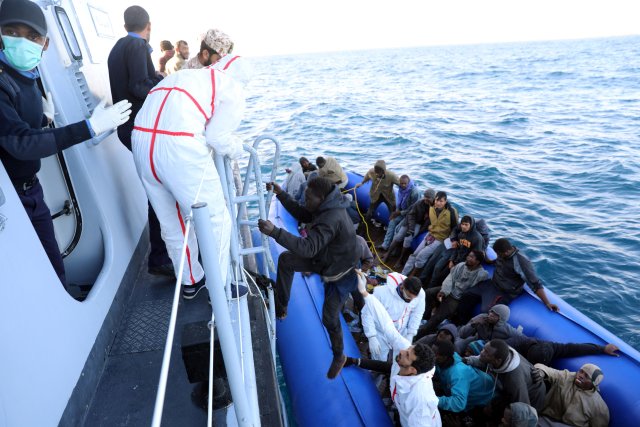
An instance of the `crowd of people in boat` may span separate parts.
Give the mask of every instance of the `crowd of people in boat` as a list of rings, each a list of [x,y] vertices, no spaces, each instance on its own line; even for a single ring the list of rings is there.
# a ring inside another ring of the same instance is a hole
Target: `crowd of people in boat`
[[[608,407],[600,395],[598,386],[604,378],[603,370],[591,363],[584,364],[577,373],[551,368],[554,359],[601,354],[616,356],[618,348],[613,344],[551,342],[527,336],[508,322],[510,315],[509,303],[523,292],[526,283],[550,311],[558,311],[558,307],[550,302],[530,260],[506,238],[496,239],[491,246],[497,256],[489,260],[489,228],[485,221],[466,214],[460,219],[445,192],[429,188],[421,191],[408,175],[398,175],[387,169],[385,160],[378,160],[355,189],[371,181],[369,208],[363,215],[351,189],[344,191],[348,177],[334,157],[317,157],[315,165],[302,156],[287,172],[283,188],[274,183],[267,184],[283,205],[300,223],[300,237],[279,229],[268,221],[261,221],[261,230],[286,248],[279,258],[276,291],[276,311],[278,318],[285,321],[294,271],[322,274],[325,287],[323,321],[330,335],[334,358],[327,374],[328,378],[335,378],[343,366],[369,369],[390,385],[381,394],[389,397],[397,422],[404,426],[461,426],[484,425],[527,426],[606,426],[609,422]],[[350,294],[368,344],[367,357],[344,356],[337,318]],[[362,220],[373,227],[382,225],[375,220],[376,208],[385,202],[390,213],[384,240],[377,246],[356,233]],[[377,284],[371,272],[376,264],[386,265],[395,249],[399,252],[398,261],[386,276],[386,284],[367,288]],[[350,262],[355,265],[356,290],[349,269]],[[493,264],[492,277],[482,265]],[[385,254],[377,259],[373,254],[379,251]],[[472,315],[480,302],[480,314]],[[421,240],[414,250],[415,239]]]
[[[276,316],[285,322],[294,272],[320,273],[326,288],[322,320],[330,335],[333,357],[326,376],[335,379],[345,365],[380,370],[389,375],[389,391],[402,426],[469,425],[469,420],[512,425],[533,425],[547,418],[570,425],[608,425],[609,414],[597,388],[605,374],[594,364],[585,364],[577,373],[558,371],[547,366],[554,358],[603,353],[615,355],[615,345],[554,343],[531,338],[509,325],[509,302],[522,293],[526,282],[550,311],[559,308],[548,299],[529,259],[505,238],[496,239],[492,247],[497,255],[492,279],[483,269],[489,242],[487,225],[468,214],[459,219],[445,192],[426,189],[423,195],[408,175],[396,176],[380,159],[356,187],[371,182],[370,205],[363,217],[374,225],[376,208],[385,202],[391,214],[385,238],[378,249],[387,251],[381,262],[387,262],[395,249],[401,251],[396,268],[404,274],[388,276],[394,283],[376,287],[372,295],[366,289],[366,272],[375,263],[365,240],[355,233],[361,216],[354,196],[342,193],[349,181],[335,157],[318,157],[314,165],[304,157],[289,170],[285,191],[273,182],[266,186],[303,225],[299,237],[263,219],[258,228],[287,249],[279,258],[275,290]],[[231,219],[223,200],[224,196],[212,153],[235,158],[243,153],[242,142],[232,134],[241,121],[245,101],[244,88],[250,77],[250,67],[232,52],[234,43],[224,32],[212,28],[202,35],[199,53],[174,73],[172,61],[163,73],[156,70],[150,56],[150,18],[145,9],[133,5],[124,12],[126,35],[114,45],[108,60],[113,106],[98,105],[89,119],[61,127],[43,127],[52,122],[56,112],[50,93],[43,97],[37,67],[48,46],[47,22],[39,6],[27,0],[4,0],[0,8],[3,47],[0,56],[0,158],[63,286],[67,280],[49,211],[37,175],[41,159],[116,128],[120,140],[131,151],[149,200],[150,244],[149,273],[173,276],[179,270],[186,215],[194,201],[208,202],[223,280],[228,277]],[[340,314],[350,294],[360,312],[369,348],[369,358],[349,358],[344,351]],[[205,285],[204,271],[198,261],[198,246],[191,228],[187,244],[187,261],[181,279],[184,299],[193,299]],[[188,55],[186,43],[178,43],[181,65]],[[481,301],[481,313],[467,321],[476,302]],[[411,242],[427,231],[414,251]]]

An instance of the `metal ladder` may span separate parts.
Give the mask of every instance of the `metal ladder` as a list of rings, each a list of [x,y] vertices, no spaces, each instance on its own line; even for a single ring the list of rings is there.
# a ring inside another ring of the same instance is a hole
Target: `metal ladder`
[[[268,219],[273,192],[269,191],[265,194],[265,188],[262,179],[262,167],[257,150],[263,141],[271,141],[275,146],[275,150],[271,170],[270,181],[275,181],[279,164],[280,150],[280,143],[275,137],[265,134],[257,137],[252,145],[244,144],[244,150],[250,154],[240,195],[236,195],[236,185],[230,159],[215,154],[214,160],[221,179],[228,210],[234,218],[230,244],[231,252],[231,262],[233,270],[243,265],[243,256],[261,255],[262,260],[259,273],[268,276],[270,271],[275,273],[275,266],[271,255],[268,236],[261,234],[261,245],[253,247],[250,233],[245,233],[244,240],[241,235],[242,230],[247,231],[258,226],[257,220],[245,219],[247,212],[247,204],[258,202],[259,219]],[[268,295],[272,355],[275,362],[275,303],[273,290],[269,288]],[[248,195],[252,180],[255,184],[256,194]],[[227,286],[227,298],[231,299],[231,287]]]

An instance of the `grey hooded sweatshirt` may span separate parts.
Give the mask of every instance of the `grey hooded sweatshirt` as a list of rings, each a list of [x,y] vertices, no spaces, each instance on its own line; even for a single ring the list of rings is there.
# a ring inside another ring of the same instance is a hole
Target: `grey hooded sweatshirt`
[[[522,332],[507,323],[510,316],[510,310],[508,306],[502,304],[498,304],[489,309],[500,317],[500,320],[494,325],[489,324],[486,320],[490,314],[481,314],[474,317],[465,325],[459,328],[459,334],[461,338],[473,337],[473,340],[481,339],[487,341],[497,338],[505,340],[516,335],[522,335]]]
[[[538,412],[544,407],[545,391],[544,381],[534,382],[531,376],[532,365],[525,358],[520,356],[513,348],[509,347],[509,355],[501,366],[495,368],[480,361],[479,356],[475,356],[467,357],[466,360],[469,365],[484,369],[489,373],[495,376],[496,382],[499,380],[502,386],[502,393],[510,403],[520,402],[533,406]]]

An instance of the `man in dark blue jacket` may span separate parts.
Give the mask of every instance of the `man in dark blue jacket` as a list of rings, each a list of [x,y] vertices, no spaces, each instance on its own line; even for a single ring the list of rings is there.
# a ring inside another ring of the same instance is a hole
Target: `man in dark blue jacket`
[[[321,275],[325,286],[325,297],[323,308],[322,321],[329,334],[333,352],[333,360],[326,376],[331,379],[336,377],[346,361],[346,356],[342,353],[344,348],[342,330],[339,317],[348,295],[357,288],[357,277],[354,268],[358,260],[355,230],[346,211],[349,202],[342,196],[338,187],[325,178],[315,178],[308,182],[304,206],[300,205],[275,183],[266,184],[268,190],[272,188],[278,199],[291,215],[299,221],[307,224],[307,237],[295,236],[283,229],[274,226],[270,221],[259,220],[260,231],[270,236],[286,249],[279,257],[275,291],[276,309],[276,316],[283,320],[286,316],[294,273],[310,271]]]
[[[114,103],[127,98],[132,104],[132,113],[130,119],[124,124],[118,127],[118,138],[131,151],[131,135],[133,130],[135,117],[140,110],[150,90],[162,80],[162,76],[156,72],[150,53],[152,49],[149,44],[151,26],[148,13],[141,6],[131,6],[124,11],[125,28],[128,34],[116,42],[108,57],[108,66],[112,97]],[[174,276],[173,268],[161,235],[160,224],[154,211],[149,203],[148,208],[149,234],[151,250],[149,255],[148,266],[149,273]]]
[[[28,0],[4,0],[0,7],[0,26],[2,41],[0,56],[0,158],[30,219],[48,257],[62,284],[66,281],[64,265],[56,239],[50,211],[44,200],[43,190],[36,175],[41,166],[41,159],[60,152],[65,149],[124,123],[129,117],[131,105],[126,100],[106,109],[103,102],[96,108],[91,118],[61,128],[43,128],[48,122],[44,112],[54,119],[53,103],[50,95],[45,100],[38,84],[40,76],[37,67],[48,47],[47,24],[43,13],[38,5]]]

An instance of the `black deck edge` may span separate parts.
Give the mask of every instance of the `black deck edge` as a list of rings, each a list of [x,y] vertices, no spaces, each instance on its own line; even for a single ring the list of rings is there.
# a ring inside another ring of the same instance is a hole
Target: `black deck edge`
[[[140,273],[141,265],[145,259],[149,246],[148,229],[147,225],[141,236],[104,321],[70,398],[58,424],[59,427],[83,426],[106,363],[112,345],[133,290],[136,280]]]
[[[284,427],[282,408],[280,400],[279,386],[273,359],[272,360],[268,326],[261,297],[254,295],[250,295],[248,299],[255,370],[256,374],[256,384],[258,393],[259,407],[261,425],[265,426]],[[252,292],[259,292],[261,291],[253,287]],[[267,375],[267,373],[272,373],[272,375]]]

